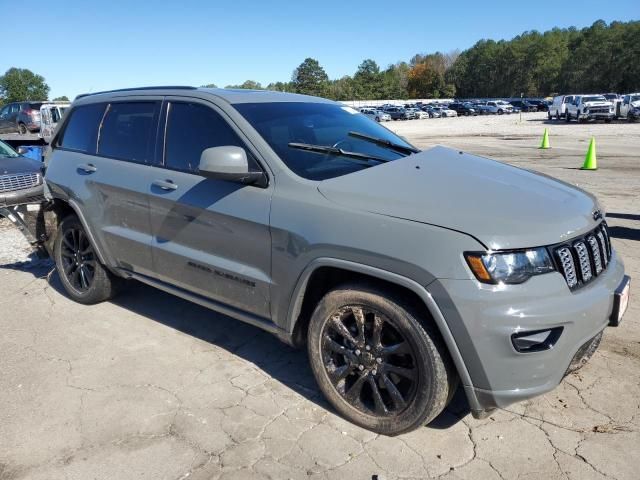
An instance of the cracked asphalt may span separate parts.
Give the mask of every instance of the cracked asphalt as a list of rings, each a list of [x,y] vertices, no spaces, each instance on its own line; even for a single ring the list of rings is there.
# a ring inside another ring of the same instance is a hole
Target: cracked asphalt
[[[73,303],[65,295],[50,261],[35,259],[18,232],[2,219],[0,226],[0,479],[83,479],[373,479],[638,479],[640,468],[640,306],[637,281],[640,264],[640,124],[584,125],[545,124],[542,115],[530,114],[521,124],[512,116],[394,122],[390,126],[423,148],[439,142],[533,169],[584,187],[598,196],[608,212],[614,244],[633,279],[631,305],[619,329],[608,328],[598,352],[582,370],[568,376],[557,389],[547,395],[500,410],[482,421],[469,416],[464,398],[458,394],[449,408],[431,425],[396,438],[382,437],[350,424],[336,415],[318,392],[303,351],[292,350],[264,332],[140,284],[132,283],[126,292],[112,301],[89,307]],[[578,171],[591,134],[597,137],[600,169],[596,172]],[[551,128],[552,150],[541,151],[536,148],[544,126]]]

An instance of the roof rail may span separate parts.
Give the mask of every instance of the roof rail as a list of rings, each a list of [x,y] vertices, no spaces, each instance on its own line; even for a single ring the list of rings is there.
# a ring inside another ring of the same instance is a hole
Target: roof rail
[[[149,90],[172,89],[189,90],[195,90],[198,88],[191,86],[152,86],[148,87],[138,87],[118,89],[111,90],[80,94],[75,97],[76,100],[82,98],[89,96],[108,93],[124,92],[128,91]]]

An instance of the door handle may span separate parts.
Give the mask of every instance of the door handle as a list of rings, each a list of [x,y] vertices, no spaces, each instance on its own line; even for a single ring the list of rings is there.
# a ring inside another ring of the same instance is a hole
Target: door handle
[[[97,167],[95,167],[95,165],[88,163],[90,164],[78,164],[77,169],[89,174],[93,173],[97,171]]]
[[[158,187],[163,190],[168,191],[172,191],[177,189],[179,187],[171,180],[156,180],[152,182],[152,185]]]

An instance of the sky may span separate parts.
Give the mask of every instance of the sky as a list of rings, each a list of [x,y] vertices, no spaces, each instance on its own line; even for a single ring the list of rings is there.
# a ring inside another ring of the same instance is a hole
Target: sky
[[[219,86],[241,83],[248,79],[259,81],[265,86],[270,82],[290,80],[293,70],[307,57],[317,58],[331,79],[353,74],[363,59],[373,58],[382,68],[401,60],[407,61],[415,54],[468,48],[482,38],[509,39],[527,30],[545,31],[554,27],[588,27],[597,19],[626,21],[640,19],[640,0],[565,0],[509,1],[475,0],[439,1],[419,0],[393,1],[389,0],[253,1],[178,0],[166,1],[124,0],[80,1],[0,0],[0,75],[11,67],[27,68],[43,76],[50,87],[50,98],[65,95],[72,99],[77,94],[118,88],[157,85],[200,85],[214,83]]]

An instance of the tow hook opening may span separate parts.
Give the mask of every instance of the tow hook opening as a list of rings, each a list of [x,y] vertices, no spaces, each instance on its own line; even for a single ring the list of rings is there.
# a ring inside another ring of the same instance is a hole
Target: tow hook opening
[[[531,353],[543,351],[551,349],[556,344],[562,333],[564,327],[553,327],[555,328],[541,330],[529,331],[523,331],[512,334],[511,339],[513,345],[516,351],[520,353]]]

